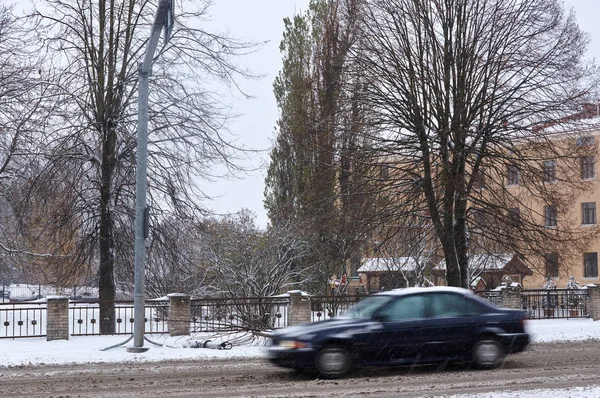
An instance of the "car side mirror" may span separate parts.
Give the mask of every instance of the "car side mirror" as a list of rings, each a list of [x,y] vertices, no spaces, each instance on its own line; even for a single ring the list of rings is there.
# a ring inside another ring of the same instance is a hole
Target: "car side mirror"
[[[373,315],[373,320],[377,321],[378,322],[386,322],[388,321],[388,317],[386,315],[379,313]]]

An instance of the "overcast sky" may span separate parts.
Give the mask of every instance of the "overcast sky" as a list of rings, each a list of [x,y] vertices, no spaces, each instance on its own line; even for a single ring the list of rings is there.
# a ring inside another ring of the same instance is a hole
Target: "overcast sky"
[[[591,41],[588,48],[588,58],[595,58],[597,63],[600,62],[600,26],[599,22],[600,12],[600,0],[565,0],[565,5],[574,9],[580,28],[589,34]]]
[[[268,150],[274,137],[274,128],[278,114],[272,90],[272,84],[281,67],[281,54],[278,47],[283,34],[283,18],[306,11],[309,0],[215,0],[210,12],[214,22],[220,29],[227,30],[234,36],[245,40],[259,42],[268,41],[260,51],[245,58],[243,63],[255,72],[266,76],[261,80],[242,83],[244,90],[255,98],[247,100],[242,99],[232,100],[234,112],[243,114],[231,126],[231,130],[247,145],[255,149],[266,149],[264,153],[253,158],[251,164],[259,169],[243,179],[209,184],[202,188],[218,198],[207,205],[218,213],[227,213],[236,212],[243,208],[248,208],[256,214],[258,224],[264,227],[267,223],[266,213],[263,207],[264,180],[268,161]],[[574,8],[581,29],[590,34],[591,41],[588,51],[588,57],[600,60],[600,0],[565,0],[565,6]]]
[[[232,104],[234,108],[233,113],[242,114],[230,127],[231,131],[238,136],[243,143],[254,149],[264,149],[263,154],[254,156],[248,166],[258,169],[242,179],[212,183],[202,187],[207,192],[218,197],[207,205],[218,213],[229,213],[236,212],[243,208],[249,209],[256,213],[258,224],[263,227],[267,225],[267,217],[263,205],[264,180],[269,157],[268,153],[274,136],[274,129],[278,114],[272,88],[273,81],[281,69],[281,55],[279,47],[283,34],[283,19],[307,11],[309,0],[214,0],[209,12],[216,27],[227,31],[234,37],[253,42],[267,42],[258,52],[244,57],[243,63],[255,73],[265,75],[261,80],[242,82],[243,91],[255,98],[250,99],[234,98]]]

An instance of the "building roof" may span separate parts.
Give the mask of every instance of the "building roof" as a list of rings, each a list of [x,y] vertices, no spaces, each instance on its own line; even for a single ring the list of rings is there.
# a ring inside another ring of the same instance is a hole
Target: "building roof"
[[[525,275],[531,275],[534,273],[519,256],[510,254],[475,254],[470,256],[469,261],[469,267],[471,271],[498,271],[513,272]],[[434,270],[441,271],[446,271],[446,261],[443,260],[434,267]]]
[[[592,135],[596,135],[600,129],[600,116],[596,116],[591,118],[580,119],[570,120],[557,125],[550,126],[543,129],[544,133],[551,135],[567,135],[575,133],[580,134],[587,133]]]
[[[474,293],[470,290],[458,287],[442,286],[435,286],[433,287],[411,287],[394,289],[386,292],[376,293],[378,295],[404,295],[416,293],[429,292],[450,292],[463,294],[468,295],[474,295]]]
[[[419,266],[421,267],[426,263],[425,259],[418,260],[416,257],[387,257],[385,258],[364,258],[362,261],[362,266],[356,271],[360,273],[379,272],[410,271],[415,271]]]
[[[477,288],[479,284],[486,286],[487,284],[484,278],[480,276],[477,277],[471,281],[470,286],[473,288]]]

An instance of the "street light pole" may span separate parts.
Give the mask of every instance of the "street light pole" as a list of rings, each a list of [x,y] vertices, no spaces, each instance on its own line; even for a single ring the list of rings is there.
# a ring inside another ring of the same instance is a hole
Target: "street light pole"
[[[164,28],[164,39],[166,44],[170,37],[173,25],[173,0],[160,0],[153,25],[151,34],[143,61],[139,66],[138,73],[138,82],[139,86],[138,101],[137,157],[136,162],[136,200],[135,231],[134,288],[134,347],[128,347],[128,352],[142,352],[148,349],[143,347],[145,326],[144,318],[145,306],[145,273],[146,239],[148,235],[148,228],[149,222],[146,201],[147,177],[147,150],[148,116],[149,78],[151,72],[153,59],[161,33]]]

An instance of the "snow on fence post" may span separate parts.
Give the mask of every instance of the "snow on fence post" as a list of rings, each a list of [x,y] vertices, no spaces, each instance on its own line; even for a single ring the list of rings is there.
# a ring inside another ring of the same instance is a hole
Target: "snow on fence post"
[[[58,340],[69,340],[69,299],[65,296],[47,296],[47,312],[46,339],[47,341]]]
[[[595,321],[600,319],[600,286],[592,284],[586,286],[588,290],[589,296],[587,308],[589,316]]]
[[[311,318],[311,305],[309,300],[303,300],[302,293],[299,291],[289,291],[290,298],[289,315],[288,325],[290,326],[308,322],[310,322]]]
[[[517,309],[521,309],[521,289],[519,285],[515,286],[506,286],[501,290],[502,306],[506,308]]]
[[[169,302],[169,317],[168,328],[170,336],[176,336],[189,335],[191,326],[191,301],[189,295],[181,293],[168,294]]]

